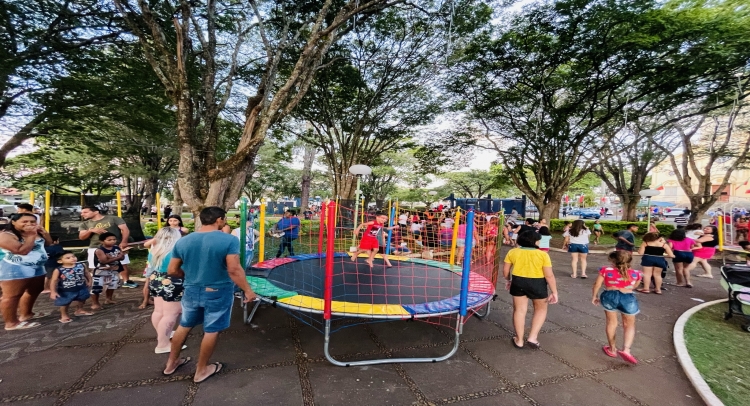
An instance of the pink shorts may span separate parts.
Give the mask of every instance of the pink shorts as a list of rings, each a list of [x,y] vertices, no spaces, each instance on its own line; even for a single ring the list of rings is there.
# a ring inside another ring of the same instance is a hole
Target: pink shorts
[[[711,259],[714,255],[716,251],[716,247],[702,247],[702,248],[694,250],[693,253],[695,257],[703,259]]]

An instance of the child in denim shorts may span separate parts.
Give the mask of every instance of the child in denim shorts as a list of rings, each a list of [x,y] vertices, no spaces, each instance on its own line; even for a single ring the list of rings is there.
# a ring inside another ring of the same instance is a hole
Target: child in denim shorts
[[[592,304],[597,305],[601,304],[605,311],[606,321],[606,332],[609,345],[602,348],[606,355],[615,358],[619,355],[624,360],[632,364],[637,364],[637,360],[630,351],[635,335],[635,316],[640,311],[638,303],[633,290],[642,281],[642,272],[630,268],[632,256],[629,251],[620,250],[610,253],[609,258],[611,266],[601,268],[593,289]],[[624,334],[624,343],[623,350],[618,351],[616,345],[617,315],[618,311],[621,315]],[[605,289],[599,296],[599,291],[603,284]]]
[[[62,251],[57,257],[58,266],[52,271],[50,286],[50,296],[54,301],[54,305],[60,307],[61,318],[58,320],[62,323],[68,323],[72,321],[68,314],[68,308],[71,303],[75,303],[76,309],[73,315],[80,316],[89,316],[94,314],[82,309],[90,294],[89,289],[92,285],[92,279],[82,263],[78,263],[75,255],[70,251]]]

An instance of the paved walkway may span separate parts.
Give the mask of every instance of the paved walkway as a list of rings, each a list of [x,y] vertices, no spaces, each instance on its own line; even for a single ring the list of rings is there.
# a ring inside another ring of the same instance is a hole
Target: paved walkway
[[[241,311],[234,311],[232,327],[222,334],[214,359],[226,362],[225,372],[200,385],[192,384],[190,373],[194,363],[172,378],[160,375],[167,355],[154,355],[154,332],[149,320],[150,311],[137,310],[139,291],[125,290],[120,302],[93,317],[65,325],[58,323],[55,315],[43,318],[43,327],[23,332],[0,332],[0,403],[27,405],[230,405],[410,405],[414,404],[507,405],[696,405],[703,404],[679,367],[671,340],[673,323],[681,313],[699,302],[724,297],[718,282],[696,278],[694,289],[672,287],[662,295],[639,295],[642,311],[638,318],[634,353],[642,362],[635,367],[605,356],[600,349],[605,340],[603,311],[589,303],[592,280],[570,279],[567,254],[551,253],[560,291],[560,304],[551,306],[539,351],[513,349],[510,340],[512,328],[509,294],[501,290],[490,317],[483,321],[474,318],[466,324],[458,354],[446,362],[431,364],[403,364],[348,368],[334,367],[322,358],[323,335],[272,306],[258,312],[256,330],[242,324]],[[450,331],[424,323],[395,322],[370,324],[346,328],[332,336],[332,352],[342,359],[378,356],[425,356],[446,353],[452,344]],[[196,358],[200,337],[198,333],[188,338],[186,354]],[[590,274],[605,262],[603,255],[592,255],[589,262]],[[51,309],[44,299],[39,310]]]

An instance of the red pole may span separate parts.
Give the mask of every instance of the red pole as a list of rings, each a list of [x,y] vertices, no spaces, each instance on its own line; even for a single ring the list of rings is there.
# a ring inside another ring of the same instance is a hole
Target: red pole
[[[327,213],[326,214],[327,203],[324,202],[321,206],[320,213],[319,239],[318,240],[318,255],[322,254],[323,250],[323,240],[325,224],[325,220]]]
[[[332,201],[328,205],[327,246],[326,248],[325,269],[324,302],[324,320],[330,320],[331,316],[332,296],[333,274],[333,266],[335,251],[335,222],[336,204]]]

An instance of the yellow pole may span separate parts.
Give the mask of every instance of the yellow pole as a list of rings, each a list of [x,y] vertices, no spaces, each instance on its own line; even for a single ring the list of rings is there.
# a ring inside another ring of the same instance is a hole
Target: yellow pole
[[[80,199],[80,203],[81,207],[85,206],[84,195],[83,191],[82,193],[81,191]]]
[[[29,196],[30,202],[31,203],[29,204],[34,205],[35,199],[35,194],[32,190],[30,193],[30,198]]]
[[[457,208],[453,226],[453,236],[451,245],[450,258],[450,262],[452,268],[455,263],[456,252],[457,246],[458,231],[460,220],[460,213],[461,209]]]
[[[260,236],[259,243],[259,262],[264,262],[265,246],[265,236],[266,238],[265,227],[266,203],[265,199],[261,199],[261,204],[259,210],[260,210],[259,221],[260,222],[259,227]]]
[[[364,223],[365,221],[365,213],[366,209],[364,205],[365,201],[364,197],[362,197],[361,202],[361,207],[362,207],[360,224]]]
[[[119,190],[117,190],[116,193],[116,197],[117,203],[116,201],[117,207],[117,213],[118,217],[122,217],[121,195],[121,194]]]
[[[723,213],[719,216],[718,221],[719,247],[719,251],[723,251],[724,237],[723,227],[724,221],[724,217]]]
[[[335,230],[337,223],[338,219],[339,205],[339,196],[337,196],[336,199],[336,203],[334,221],[334,230]]]
[[[46,190],[45,193],[45,197],[44,218],[44,226],[46,230],[50,230],[50,212],[51,194],[50,190]]]
[[[157,191],[155,197],[156,217],[157,229],[161,228],[161,221],[160,200],[160,195]]]

